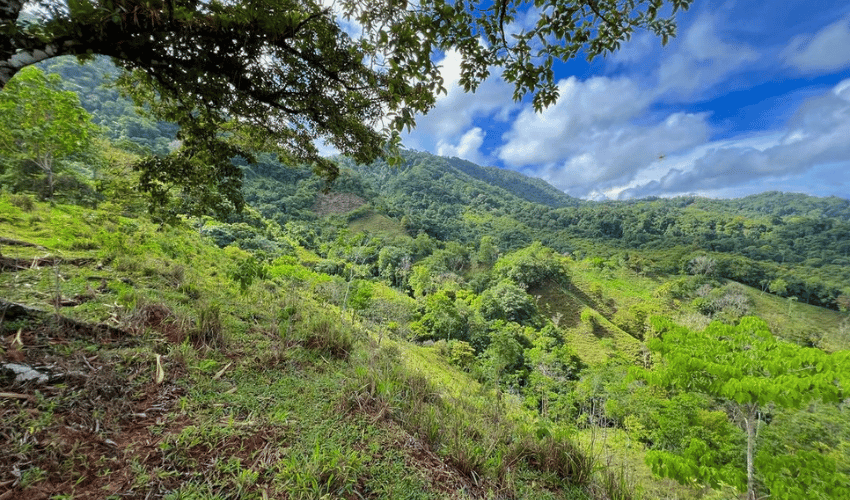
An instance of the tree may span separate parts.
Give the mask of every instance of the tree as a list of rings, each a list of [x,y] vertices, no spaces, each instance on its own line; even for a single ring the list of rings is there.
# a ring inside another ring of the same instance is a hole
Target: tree
[[[0,85],[4,85],[22,68],[56,56],[73,55],[85,60],[97,55],[108,56],[127,73],[121,80],[139,102],[147,102],[156,117],[179,124],[182,148],[160,160],[140,163],[146,189],[162,194],[164,185],[190,183],[203,198],[213,186],[203,180],[208,174],[224,185],[224,196],[238,208],[242,202],[238,188],[241,172],[229,166],[230,157],[258,151],[278,152],[288,163],[306,163],[332,178],[338,167],[319,156],[314,140],[322,139],[363,164],[384,153],[385,142],[398,146],[400,130],[414,126],[416,113],[428,112],[444,87],[434,53],[455,49],[462,58],[460,84],[471,92],[498,67],[504,67],[502,77],[515,84],[516,100],[531,92],[537,110],[557,100],[558,92],[552,68],[555,60],[566,60],[581,54],[591,58],[614,51],[637,30],[646,29],[666,40],[675,33],[674,14],[689,7],[692,0],[538,0],[532,10],[526,2],[504,0],[499,2],[428,0],[344,0],[339,3],[344,17],[360,26],[360,36],[354,39],[343,30],[341,18],[318,0],[85,0],[4,0],[0,6]],[[520,16],[533,16],[533,26],[523,31],[511,32]],[[218,165],[196,175],[191,174],[216,159]]]
[[[540,285],[549,280],[562,282],[567,278],[565,260],[551,249],[544,246],[538,241],[525,248],[511,253],[503,257],[496,262],[493,269],[493,273],[496,277],[509,279],[526,290],[534,286]]]
[[[522,289],[508,279],[504,279],[497,284],[483,292],[480,297],[480,307],[482,315],[488,320],[501,320],[510,321],[526,325],[534,325],[538,311],[532,298]]]
[[[483,235],[480,240],[479,247],[476,257],[478,265],[488,267],[492,265],[498,258],[499,250],[495,243],[495,238],[491,235]]]
[[[29,164],[34,165],[46,176],[47,197],[53,198],[55,177],[63,159],[87,150],[96,131],[90,116],[81,106],[78,96],[73,92],[61,90],[60,77],[53,75],[49,76],[36,67],[28,67],[17,74],[0,94],[0,156],[6,156],[21,170]]]
[[[435,293],[428,295],[425,299],[424,313],[420,319],[410,326],[419,333],[419,338],[441,339],[450,340],[455,339],[468,340],[468,327],[466,319],[458,309],[456,302],[445,290],[440,290]]]
[[[715,275],[717,264],[714,258],[704,255],[693,258],[688,264],[688,270],[690,274],[709,277]]]
[[[651,371],[635,368],[632,375],[654,384],[680,391],[698,392],[728,402],[742,421],[747,438],[746,460],[747,500],[756,500],[755,461],[756,427],[763,409],[768,405],[783,408],[798,408],[814,400],[837,403],[850,385],[850,352],[846,351],[830,354],[815,348],[806,348],[774,338],[764,321],[755,317],[744,317],[737,326],[713,322],[702,332],[695,332],[675,325],[664,317],[652,319],[660,337],[651,340],[648,347],[662,356],[664,362]],[[653,452],[647,457],[655,472],[681,481],[698,480],[717,486],[722,477],[715,473],[710,462],[693,463],[707,452],[704,442],[693,441],[691,447],[696,452],[679,456],[664,452]]]

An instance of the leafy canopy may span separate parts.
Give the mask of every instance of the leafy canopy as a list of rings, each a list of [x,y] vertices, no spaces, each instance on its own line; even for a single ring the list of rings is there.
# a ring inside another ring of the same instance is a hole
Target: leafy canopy
[[[62,160],[88,149],[97,130],[89,115],[81,105],[79,98],[74,92],[62,90],[58,75],[47,75],[36,67],[28,67],[23,70],[11,81],[0,95],[0,157],[6,157],[11,164],[10,176],[19,177],[26,175],[27,164],[35,165],[46,177],[47,197],[53,196],[55,174],[61,167]]]
[[[763,406],[772,403],[785,408],[797,408],[814,400],[838,402],[848,387],[847,373],[842,371],[850,358],[845,351],[829,355],[818,348],[807,348],[775,338],[762,318],[744,317],[737,326],[714,321],[702,332],[696,332],[677,326],[665,319],[653,318],[654,326],[663,333],[648,343],[649,348],[663,356],[664,364],[652,371],[636,371],[651,383],[686,391],[698,392],[730,400],[740,405],[755,404]]]
[[[767,459],[755,464],[755,423],[760,417],[761,410],[769,405],[779,408],[800,408],[813,401],[836,403],[844,397],[850,384],[850,352],[844,351],[828,354],[818,348],[808,348],[774,338],[764,320],[756,317],[743,317],[736,326],[714,321],[702,333],[678,326],[665,318],[653,318],[653,323],[660,336],[648,342],[649,349],[662,355],[663,362],[651,370],[635,368],[631,374],[654,385],[671,388],[679,392],[697,392],[724,401],[732,407],[743,422],[747,432],[747,485],[747,499],[756,498],[755,483],[756,466],[768,474],[784,467]],[[694,480],[714,486],[730,481],[730,474],[722,472],[723,464],[705,458],[713,455],[704,442],[694,438],[689,448],[680,455],[662,451],[651,451],[646,458],[656,473],[685,482]],[[784,490],[781,478],[769,474],[774,491]],[[731,483],[743,490],[744,482],[739,480]]]
[[[674,13],[690,6],[691,0],[537,0],[533,3],[506,0],[498,2],[427,0],[339,0],[337,7],[360,31],[353,37],[343,29],[343,20],[321,0],[307,0],[7,0],[0,7],[0,85],[5,85],[19,69],[52,57],[71,54],[86,60],[96,54],[108,56],[127,72],[123,81],[138,100],[149,104],[157,117],[180,124],[183,147],[172,158],[141,164],[152,183],[180,184],[187,167],[196,168],[211,161],[199,151],[212,151],[219,164],[208,173],[227,186],[240,180],[239,172],[225,165],[232,155],[263,151],[278,153],[287,163],[312,163],[319,172],[334,178],[337,166],[319,156],[314,140],[321,139],[364,164],[382,154],[386,143],[399,146],[399,132],[414,125],[416,113],[427,113],[444,87],[434,55],[453,49],[461,55],[461,86],[471,92],[498,67],[503,67],[502,77],[515,84],[516,100],[530,92],[538,110],[558,99],[553,63],[583,54],[591,58],[614,51],[638,29],[647,29],[666,40],[675,33]],[[237,207],[243,203],[236,190],[224,188],[224,196]],[[533,20],[525,27],[520,18]]]

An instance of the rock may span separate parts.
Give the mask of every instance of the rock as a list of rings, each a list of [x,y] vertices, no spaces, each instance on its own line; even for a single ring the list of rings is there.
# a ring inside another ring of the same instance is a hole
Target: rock
[[[0,365],[0,373],[13,379],[13,382],[22,384],[27,382],[34,381],[39,384],[47,383],[50,378],[50,376],[27,365],[12,363],[7,363]]]

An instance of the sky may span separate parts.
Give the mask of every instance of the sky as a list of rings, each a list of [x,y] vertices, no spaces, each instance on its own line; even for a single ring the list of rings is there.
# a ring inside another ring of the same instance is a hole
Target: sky
[[[594,200],[697,195],[718,198],[734,198],[774,190],[850,198],[850,2],[834,0],[734,0],[728,1],[696,0],[689,10],[677,16],[678,35],[665,46],[649,33],[637,34],[617,52],[591,62],[574,59],[555,68],[561,98],[541,113],[535,113],[529,101],[513,102],[513,87],[496,76],[487,80],[474,94],[466,94],[458,85],[460,60],[455,52],[444,53],[441,63],[448,93],[440,96],[435,109],[417,119],[417,128],[403,138],[405,147],[512,170],[543,179],[572,196]]]

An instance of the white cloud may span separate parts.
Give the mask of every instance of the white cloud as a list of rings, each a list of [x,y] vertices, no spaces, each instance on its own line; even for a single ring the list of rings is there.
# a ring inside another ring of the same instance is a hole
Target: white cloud
[[[787,183],[788,179],[801,179],[816,168],[829,168],[846,172],[850,169],[850,83],[849,79],[841,82],[825,94],[805,102],[783,129],[767,136],[761,145],[754,145],[751,141],[729,141],[706,148],[704,153],[686,165],[679,165],[656,179],[623,191],[621,195],[629,197],[641,197],[650,195],[729,190],[737,186],[758,183],[769,185]],[[836,193],[847,197],[850,193]]]
[[[612,79],[605,77],[595,77],[585,81],[571,77],[558,83],[559,99],[555,104],[538,113],[528,106],[523,110],[513,124],[512,128],[504,137],[507,141],[498,154],[503,161],[514,166],[522,166],[559,161],[576,153],[577,147],[597,137],[614,125],[626,122],[645,110],[650,102],[649,96],[628,79]]]
[[[522,112],[504,137],[506,141],[497,154],[510,167],[536,166],[538,175],[569,194],[584,196],[589,192],[627,183],[643,169],[654,164],[660,156],[672,154],[704,143],[708,136],[707,116],[700,114],[674,113],[662,119],[636,124],[635,119],[647,113],[652,102],[650,93],[639,88],[631,80],[597,77],[584,81],[571,78],[559,82],[560,98],[556,104],[539,114],[527,109]]]
[[[826,72],[841,69],[850,65],[850,16],[827,26],[814,35],[802,35],[794,37],[782,53],[787,65],[795,68],[804,73]]]
[[[475,127],[464,134],[456,145],[449,144],[442,140],[438,142],[437,149],[437,154],[441,156],[452,157],[457,157],[479,164],[485,164],[486,162],[479,150],[484,141],[486,133],[479,127]]]
[[[654,34],[647,32],[640,32],[632,37],[627,43],[622,44],[620,49],[613,53],[607,60],[609,62],[615,65],[620,64],[631,64],[638,63],[646,59],[652,55],[655,48],[660,45],[660,42]]]
[[[760,55],[753,49],[745,44],[724,42],[718,35],[716,27],[717,21],[712,15],[703,14],[690,26],[681,41],[669,56],[662,60],[658,73],[659,91],[670,91],[685,97],[698,94],[725,80],[728,76],[743,67],[758,60]]]
[[[427,115],[418,117],[416,128],[404,137],[404,142],[407,147],[423,150],[436,151],[439,144],[458,144],[462,136],[467,133],[476,119],[485,119],[501,121],[507,121],[511,113],[518,109],[519,105],[513,102],[513,86],[501,79],[499,74],[495,74],[481,84],[475,93],[467,93],[459,86],[461,55],[452,49],[446,53],[444,58],[439,62],[447,93],[439,95],[435,107]]]

